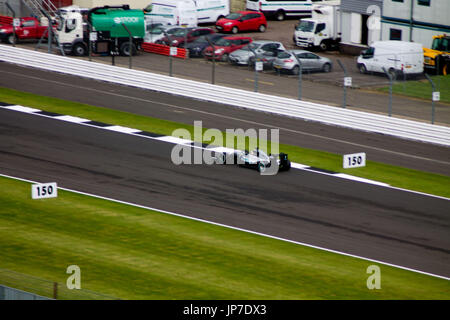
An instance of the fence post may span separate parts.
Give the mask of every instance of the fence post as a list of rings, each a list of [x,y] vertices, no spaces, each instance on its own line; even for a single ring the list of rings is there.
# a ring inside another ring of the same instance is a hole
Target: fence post
[[[132,62],[133,48],[132,39],[132,35],[129,29],[128,29],[124,23],[121,23],[122,25],[125,29],[129,35],[129,69],[132,69]]]
[[[432,93],[434,96],[434,92],[436,92],[436,87],[430,76],[428,74],[424,73],[424,74],[431,84],[432,88]],[[435,100],[433,96],[432,97],[432,108],[431,119],[431,123],[434,124],[435,113],[435,109],[434,102]]]
[[[388,113],[389,118],[392,114],[392,91],[393,81],[393,77],[383,66],[383,70],[387,76],[389,80],[389,96]]]
[[[212,47],[213,56],[212,63],[212,75],[211,84],[215,84],[215,51],[215,47],[214,45],[208,36],[206,36],[206,39],[211,47]]]
[[[253,53],[254,57],[255,64],[254,69],[255,69],[254,82],[255,82],[254,87],[254,92],[258,92],[258,75],[257,66],[256,66],[259,59],[256,52],[253,48],[252,49],[250,43],[248,46],[249,50]],[[250,62],[249,63],[250,65]]]
[[[59,283],[55,282],[53,284],[53,299],[57,300],[58,298],[58,284]]]
[[[344,89],[343,98],[343,103],[342,107],[345,108],[346,108],[347,86],[344,78],[344,86],[343,91]],[[340,59],[337,59],[337,61],[341,68],[343,69],[344,73],[344,77],[347,78],[348,78],[348,73],[345,67],[342,63]]]
[[[172,46],[172,40],[170,35],[165,31],[163,31],[164,34],[167,38],[169,42],[169,76],[172,77],[173,75],[173,59],[171,50]]]
[[[297,56],[298,55],[293,54],[297,61],[299,65],[298,83],[298,100],[301,100],[302,98],[302,64],[300,60]]]
[[[15,12],[9,4],[7,0],[5,3],[5,4],[10,11],[12,12],[13,16],[13,47],[15,47],[16,37],[15,25],[14,24],[15,16],[16,16]]]
[[[115,38],[113,42],[111,43],[113,43],[113,47],[111,52],[112,60],[112,65],[115,66],[115,56],[117,53],[118,42],[118,38]]]

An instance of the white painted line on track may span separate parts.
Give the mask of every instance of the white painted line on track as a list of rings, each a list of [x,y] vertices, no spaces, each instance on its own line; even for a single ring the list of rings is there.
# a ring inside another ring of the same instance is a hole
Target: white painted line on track
[[[390,186],[389,184],[373,180],[359,177],[350,175],[343,173],[336,173],[338,174],[334,174],[334,176],[355,181],[363,182],[365,183],[378,185],[387,187]]]
[[[215,148],[207,147],[209,148],[204,148],[207,149],[209,151],[217,152],[234,153],[235,149],[223,147],[213,147]]]
[[[369,261],[396,268],[446,280],[450,281],[450,277],[447,277],[426,272],[377,260],[347,253],[335,250],[317,246],[297,241],[287,239],[250,230],[218,223],[173,212],[150,207],[128,202],[92,194],[62,187],[58,185],[58,189],[101,199],[123,204],[154,211],[179,217],[210,224],[227,228],[244,232],[261,236],[294,244],[308,247],[345,256]],[[31,183],[40,183],[35,181],[7,175],[0,173],[0,176]]]
[[[14,106],[9,106],[3,107],[10,110],[11,110],[28,113],[33,113],[41,111],[41,110],[33,108],[21,106],[19,105],[12,105]]]
[[[69,122],[76,123],[80,123],[89,122],[90,120],[78,117],[71,116],[65,115],[61,116],[59,116],[53,117],[56,119]]]
[[[114,125],[114,126],[103,127],[104,129],[118,132],[125,133],[130,134],[128,133],[133,133],[142,132],[142,130],[135,129],[126,127],[118,126]]]
[[[176,144],[180,144],[184,145],[185,144],[189,144],[193,143],[193,141],[176,137],[170,136],[164,136],[162,137],[158,137],[153,139],[158,140],[170,143]]]
[[[303,169],[311,167],[310,166],[298,163],[291,162],[291,168],[299,169]]]

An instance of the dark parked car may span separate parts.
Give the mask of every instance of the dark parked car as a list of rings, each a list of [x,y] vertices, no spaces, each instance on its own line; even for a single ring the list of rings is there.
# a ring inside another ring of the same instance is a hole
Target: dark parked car
[[[226,35],[218,33],[212,33],[214,34],[209,34],[198,38],[192,42],[187,44],[185,48],[189,50],[189,57],[203,57],[203,53],[204,49],[210,46],[208,39],[214,44],[220,39],[226,36]]]
[[[162,43],[173,46],[178,47],[184,47],[184,42],[186,41],[188,43],[192,42],[201,36],[211,34],[216,32],[210,28],[181,28],[174,33],[170,37],[170,42],[167,36],[163,38],[158,43]]]

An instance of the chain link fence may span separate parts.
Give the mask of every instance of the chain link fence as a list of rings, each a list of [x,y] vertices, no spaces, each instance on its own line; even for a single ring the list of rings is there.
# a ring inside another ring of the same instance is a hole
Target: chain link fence
[[[119,298],[85,289],[68,289],[65,283],[60,283],[52,281],[6,269],[0,269],[0,285],[4,289],[0,289],[0,300],[10,297],[20,299],[38,299],[40,300],[48,298],[52,299],[69,300],[119,300]]]

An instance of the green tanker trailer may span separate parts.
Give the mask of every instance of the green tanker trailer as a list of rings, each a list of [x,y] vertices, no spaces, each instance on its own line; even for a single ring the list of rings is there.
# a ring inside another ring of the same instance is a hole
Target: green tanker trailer
[[[127,56],[131,53],[134,54],[140,49],[145,35],[145,20],[143,11],[130,9],[128,5],[121,6],[111,6],[97,7],[85,12],[75,9],[64,11],[61,15],[61,20],[58,25],[58,33],[59,41],[63,48],[66,54],[72,54],[78,56],[82,56],[87,54],[90,40],[92,53],[99,54],[119,54]],[[131,34],[131,46],[130,43],[130,38],[129,31]]]

